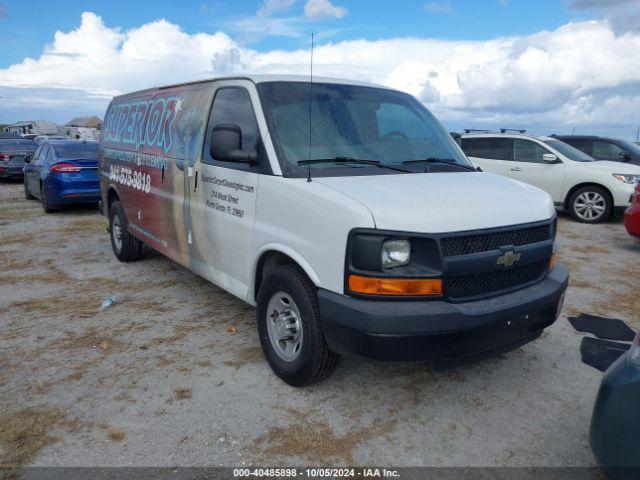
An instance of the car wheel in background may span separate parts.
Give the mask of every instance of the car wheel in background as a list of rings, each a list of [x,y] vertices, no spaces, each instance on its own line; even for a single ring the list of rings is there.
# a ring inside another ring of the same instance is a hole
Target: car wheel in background
[[[340,356],[330,350],[324,337],[315,287],[300,269],[290,265],[276,267],[262,282],[257,299],[257,320],[259,336],[263,351],[271,367],[278,377],[290,385],[298,387],[321,381],[329,377],[334,370],[339,360]]]
[[[41,196],[43,209],[45,213],[53,213],[55,210],[50,205],[47,193],[46,185],[42,183],[41,188]]]
[[[130,262],[139,260],[142,256],[143,242],[138,239],[128,232],[126,226],[127,224],[123,209],[120,202],[116,201],[111,206],[109,213],[109,229],[112,248],[117,258],[123,262]]]
[[[587,186],[579,189],[572,194],[569,200],[569,209],[570,213],[575,220],[584,223],[599,223],[611,217],[613,207],[611,197],[603,188],[595,186]]]
[[[24,185],[25,197],[27,200],[31,200],[35,198],[30,192],[28,188],[27,183],[26,176],[24,179]]]

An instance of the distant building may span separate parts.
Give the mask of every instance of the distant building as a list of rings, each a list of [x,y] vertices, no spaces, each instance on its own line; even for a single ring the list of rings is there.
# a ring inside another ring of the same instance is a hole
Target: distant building
[[[4,127],[4,131],[22,135],[27,134],[35,134],[39,135],[54,134],[58,134],[58,127],[55,123],[42,120],[31,120],[29,121],[20,121]]]
[[[99,117],[95,116],[90,116],[86,117],[78,117],[74,118],[65,125],[68,127],[75,127],[94,128],[100,130],[102,125],[102,121]]]

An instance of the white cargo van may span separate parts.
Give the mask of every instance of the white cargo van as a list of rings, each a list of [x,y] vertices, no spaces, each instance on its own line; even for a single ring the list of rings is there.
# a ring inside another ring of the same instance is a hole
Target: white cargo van
[[[329,377],[342,353],[353,353],[380,360],[440,362],[444,365],[514,348],[537,338],[558,317],[569,278],[566,269],[555,263],[556,216],[552,199],[539,189],[474,169],[452,138],[422,104],[409,95],[383,87],[335,79],[320,79],[312,84],[306,78],[281,76],[213,79],[148,90],[116,97],[108,107],[103,128],[101,168],[102,211],[109,219],[111,243],[116,256],[124,262],[140,259],[144,243],[256,307],[257,329],[266,358],[276,374],[290,385],[302,386]]]

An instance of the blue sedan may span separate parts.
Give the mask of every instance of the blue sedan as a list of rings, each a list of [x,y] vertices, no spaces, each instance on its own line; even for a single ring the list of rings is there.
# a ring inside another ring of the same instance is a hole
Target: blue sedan
[[[607,478],[618,480],[635,480],[640,478],[640,334],[638,334],[631,348],[607,369],[602,381],[593,413],[590,435],[590,442],[599,465],[603,468]]]
[[[41,200],[45,212],[50,213],[65,206],[90,203],[97,203],[100,199],[100,190],[98,169],[99,149],[99,142],[71,140],[49,140],[41,143],[32,158],[24,167],[24,178],[25,198],[30,199],[37,198]]]

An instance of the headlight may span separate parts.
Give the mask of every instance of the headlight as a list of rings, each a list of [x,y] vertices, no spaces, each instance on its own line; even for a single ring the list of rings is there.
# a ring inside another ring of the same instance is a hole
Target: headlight
[[[613,174],[614,177],[619,180],[625,183],[630,184],[634,184],[638,182],[640,182],[640,175],[630,174]]]
[[[409,239],[402,239],[398,240],[387,240],[382,244],[381,253],[381,262],[384,269],[392,268],[406,265],[409,263],[411,255],[411,245]]]

